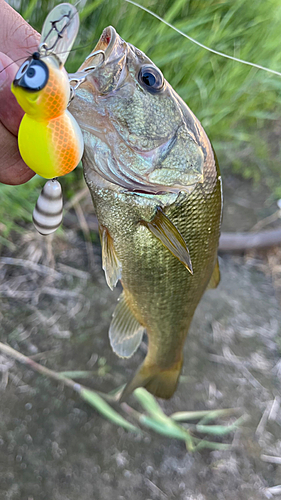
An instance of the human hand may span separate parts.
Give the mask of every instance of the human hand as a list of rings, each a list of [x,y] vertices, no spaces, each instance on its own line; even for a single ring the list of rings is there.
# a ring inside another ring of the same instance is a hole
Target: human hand
[[[35,51],[39,44],[40,35],[14,10],[3,0],[0,0],[0,149],[1,153],[0,162],[0,182],[7,184],[22,184],[26,182],[34,176],[34,172],[26,165],[20,156],[17,141],[18,129],[23,113],[14,96],[11,92],[11,84],[19,68],[25,59]],[[1,72],[2,68],[6,68],[5,70]]]

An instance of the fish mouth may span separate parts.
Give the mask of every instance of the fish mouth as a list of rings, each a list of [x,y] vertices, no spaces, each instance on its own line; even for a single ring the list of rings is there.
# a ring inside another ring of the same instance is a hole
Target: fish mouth
[[[96,69],[108,62],[112,53],[118,44],[117,33],[115,29],[111,25],[103,30],[102,34],[96,45],[92,51],[87,57],[77,72],[83,71],[92,66],[93,68],[93,74],[96,70]]]
[[[86,79],[86,83],[88,83],[92,94],[108,95],[116,89],[120,83],[122,83],[126,75],[126,60],[128,52],[128,44],[120,37],[111,25],[103,30],[102,34],[96,45],[80,67],[77,73],[73,74],[73,79],[79,81],[79,77],[82,76],[82,82]],[[85,87],[83,82],[80,88]]]
[[[112,26],[108,26],[110,27],[105,28],[99,40],[94,48],[92,52],[93,53],[99,50],[102,50],[105,54],[105,60],[107,60],[115,44],[116,38],[116,31]]]

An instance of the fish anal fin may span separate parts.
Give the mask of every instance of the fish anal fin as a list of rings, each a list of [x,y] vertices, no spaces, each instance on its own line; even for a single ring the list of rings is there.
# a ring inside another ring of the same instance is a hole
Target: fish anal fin
[[[124,292],[123,291],[113,314],[113,318],[109,330],[109,335],[110,343],[114,352],[121,357],[127,358],[131,357],[140,345],[145,329],[136,319],[130,310],[127,304]]]
[[[116,254],[112,237],[110,235],[106,227],[100,226],[99,230],[101,242],[102,250],[102,267],[105,273],[106,282],[111,289],[113,289],[121,278],[122,270],[122,266]]]
[[[216,262],[212,275],[206,289],[207,290],[213,289],[217,287],[220,281],[220,272],[218,260],[217,258]]]
[[[164,214],[163,210],[159,207],[157,207],[156,213],[153,219],[149,222],[145,221],[140,222],[147,227],[151,231],[155,237],[159,239],[164,246],[181,262],[191,274],[193,274],[193,270],[190,256],[188,248],[186,243],[178,230],[168,217]]]
[[[121,402],[127,399],[127,398],[137,387],[144,387],[152,394],[157,397],[165,399],[170,399],[176,390],[183,363],[183,359],[182,358],[172,366],[167,369],[161,369],[155,365],[152,366],[147,364],[145,359],[143,364],[129,383],[125,387],[121,395],[120,400]]]

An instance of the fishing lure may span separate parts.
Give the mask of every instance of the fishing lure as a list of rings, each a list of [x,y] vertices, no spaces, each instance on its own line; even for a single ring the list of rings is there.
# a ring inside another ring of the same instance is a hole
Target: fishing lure
[[[44,23],[38,50],[23,63],[19,69],[12,84],[11,90],[25,113],[20,125],[18,137],[18,143],[20,154],[27,165],[36,173],[45,178],[53,180],[47,182],[40,195],[33,213],[33,221],[36,228],[40,233],[46,235],[55,231],[62,222],[62,190],[59,182],[55,178],[71,172],[80,162],[83,152],[84,146],[82,133],[78,124],[67,108],[74,94],[74,90],[70,85],[71,78],[65,70],[64,66],[79,29],[79,16],[75,7],[65,2],[55,7],[48,15]],[[83,80],[75,78],[77,85]],[[85,74],[94,67],[86,68]]]

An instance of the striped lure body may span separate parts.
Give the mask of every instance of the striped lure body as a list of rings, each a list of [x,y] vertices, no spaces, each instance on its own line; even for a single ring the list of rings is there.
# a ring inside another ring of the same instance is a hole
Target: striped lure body
[[[53,179],[48,181],[43,188],[35,206],[33,213],[33,222],[35,227],[40,234],[45,235],[49,234],[53,232],[58,228],[62,221],[63,208],[63,204],[62,191],[61,184],[57,180]]]

